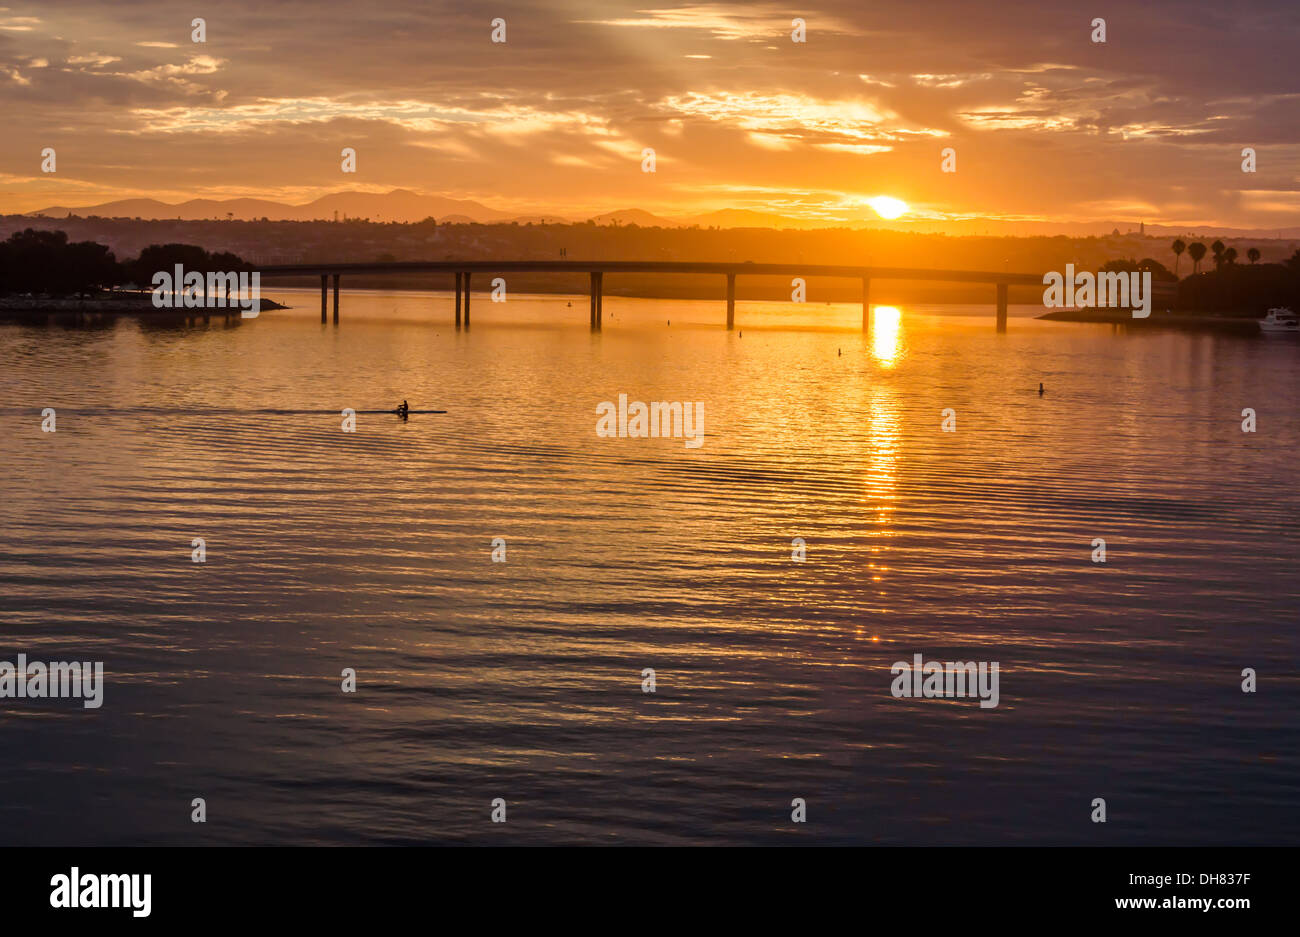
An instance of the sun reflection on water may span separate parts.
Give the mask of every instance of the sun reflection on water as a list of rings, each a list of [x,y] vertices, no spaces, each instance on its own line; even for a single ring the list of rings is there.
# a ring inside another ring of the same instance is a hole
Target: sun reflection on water
[[[865,500],[873,507],[878,523],[887,524],[893,510],[896,492],[896,467],[901,431],[901,421],[895,393],[891,387],[877,387],[872,390],[869,407],[868,440],[870,447],[866,468]]]
[[[896,391],[887,385],[872,388],[868,405],[866,430],[869,449],[864,467],[863,492],[867,518],[874,521],[874,525],[865,532],[870,542],[870,558],[865,573],[881,605],[879,610],[885,611],[887,567],[885,551],[888,540],[894,536],[893,520],[897,499],[897,474],[902,431],[901,418]]]
[[[871,332],[872,354],[882,367],[891,368],[899,361],[901,347],[901,313],[898,308],[891,306],[874,306],[871,311]]]

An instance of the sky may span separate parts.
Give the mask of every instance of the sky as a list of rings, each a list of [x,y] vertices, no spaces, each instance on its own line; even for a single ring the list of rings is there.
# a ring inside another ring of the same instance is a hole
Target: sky
[[[579,218],[629,207],[677,217],[730,208],[752,209],[815,222],[849,223],[875,217],[867,200],[884,195],[907,202],[903,222],[975,219],[1132,222],[1265,228],[1300,225],[1300,6],[1293,0],[1238,4],[1215,2],[949,2],[667,5],[663,0],[511,3],[374,2],[102,2],[12,2],[0,8],[0,110],[7,120],[0,152],[0,213],[147,196],[165,201],[252,196],[299,204],[332,192],[405,190],[476,200],[497,210]],[[1242,173],[1242,147],[1256,149],[1257,172]],[[355,148],[357,173],[341,171],[343,147]],[[56,150],[56,172],[41,172],[45,147]],[[206,43],[192,41],[194,16],[205,19]],[[505,42],[492,42],[493,18],[505,19]],[[1106,43],[1093,42],[1094,18],[1105,19]],[[806,23],[806,42],[791,41],[796,16]],[[955,150],[955,172],[941,171],[945,147]],[[655,152],[655,172],[643,172],[644,149]]]

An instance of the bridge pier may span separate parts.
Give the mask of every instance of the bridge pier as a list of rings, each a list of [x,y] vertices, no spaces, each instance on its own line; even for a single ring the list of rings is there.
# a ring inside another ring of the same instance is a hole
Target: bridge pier
[[[591,280],[590,321],[593,330],[603,327],[603,273],[686,274],[726,277],[727,330],[735,329],[736,280],[739,275],[855,278],[861,282],[863,329],[868,332],[874,324],[870,281],[878,279],[993,285],[996,289],[995,321],[999,332],[1006,331],[1009,320],[1009,286],[1036,286],[1042,283],[1042,275],[998,270],[963,270],[836,265],[733,262],[619,261],[593,259],[585,261],[513,260],[479,261],[449,259],[444,261],[317,264],[312,263],[267,265],[261,271],[262,280],[277,276],[300,278],[321,276],[321,323],[328,322],[330,277],[333,277],[335,324],[339,322],[341,273],[453,274],[455,278],[455,316],[457,327],[469,328],[473,271],[482,271],[490,277],[497,272],[552,272],[575,276],[586,270]]]

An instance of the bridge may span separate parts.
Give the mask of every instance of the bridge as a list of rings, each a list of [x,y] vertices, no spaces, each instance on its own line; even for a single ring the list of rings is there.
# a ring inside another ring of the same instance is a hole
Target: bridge
[[[329,282],[332,277],[334,324],[338,325],[340,279],[343,274],[454,274],[456,328],[469,327],[471,286],[473,274],[505,274],[521,272],[586,273],[590,278],[590,327],[598,330],[602,326],[603,282],[604,274],[696,274],[726,276],[727,329],[735,328],[735,285],[737,276],[821,277],[859,279],[862,285],[863,330],[870,329],[870,284],[872,280],[899,280],[989,284],[995,287],[997,331],[1006,331],[1008,286],[1013,285],[1043,286],[1043,275],[987,271],[835,265],[733,262],[583,261],[522,260],[518,261],[458,261],[291,264],[258,267],[262,278],[319,275],[321,284],[321,322],[326,323]]]

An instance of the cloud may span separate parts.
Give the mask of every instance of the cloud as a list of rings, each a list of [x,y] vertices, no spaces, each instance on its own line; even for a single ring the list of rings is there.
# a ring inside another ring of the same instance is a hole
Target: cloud
[[[930,88],[956,88],[977,81],[987,81],[993,77],[990,73],[976,74],[929,74],[921,73],[910,76],[917,85]]]
[[[770,41],[776,38],[789,39],[794,16],[785,8],[769,4],[745,5],[687,5],[670,9],[640,10],[634,16],[579,20],[575,22],[604,26],[637,29],[660,29],[705,32],[714,38],[727,41]],[[822,34],[856,35],[862,31],[850,21],[834,16],[809,14],[804,16],[809,28]]]
[[[424,101],[342,100],[331,98],[294,98],[268,100],[232,106],[202,105],[136,109],[132,112],[138,123],[127,132],[196,134],[218,132],[223,134],[273,131],[277,126],[328,123],[338,121],[368,121],[388,123],[418,133],[463,129],[499,135],[524,135],[559,129],[604,134],[608,132],[604,118],[575,111],[549,111],[502,102],[473,107],[435,105]]]
[[[773,137],[828,146],[853,147],[861,153],[863,144],[895,141],[912,134],[943,135],[942,131],[927,128],[913,129],[904,126],[896,114],[871,102],[858,99],[828,100],[787,93],[766,94],[758,92],[745,91],[732,93],[717,92],[713,93],[692,92],[668,97],[658,103],[659,108],[681,116],[714,121],[769,138],[766,145],[774,146]]]
[[[1300,81],[1292,64],[1300,30],[1292,5],[1272,0],[1231,8],[1210,0],[1154,0],[1128,9],[1104,48],[1090,42],[1069,0],[1007,0],[969,16],[969,5],[953,0],[887,6],[828,0],[797,10],[768,3],[643,4],[628,0],[501,7],[510,25],[510,43],[493,47],[484,15],[456,0],[386,0],[357,15],[343,0],[224,1],[205,46],[190,43],[188,21],[162,0],[106,5],[100,0],[64,0],[0,10],[0,108],[10,119],[0,168],[22,177],[30,154],[49,144],[60,148],[60,177],[6,186],[10,205],[50,204],[40,185],[199,196],[236,189],[270,193],[337,187],[340,146],[362,148],[364,185],[456,192],[559,214],[662,203],[675,215],[731,204],[827,214],[848,212],[857,198],[886,192],[946,218],[982,215],[1079,218],[1114,209],[1148,210],[1147,220],[1209,219],[1246,226],[1253,214],[1279,214],[1300,174]],[[1245,144],[1260,151],[1259,195],[1242,193],[1238,153]],[[938,148],[957,146],[961,172],[940,176]],[[639,153],[655,146],[661,172],[639,173]],[[807,21],[808,43],[789,41],[794,16]]]
[[[145,81],[180,79],[184,76],[207,75],[216,73],[225,61],[208,55],[194,55],[187,62],[180,64],[165,64],[146,69],[125,73],[125,76],[134,80]]]
[[[15,32],[33,32],[42,21],[36,17],[0,15],[0,30]],[[6,8],[0,12],[7,12]]]
[[[112,63],[121,61],[121,57],[98,53],[97,52],[84,55],[79,55],[71,56],[66,59],[66,63],[70,65],[89,65],[93,67],[101,67]]]

